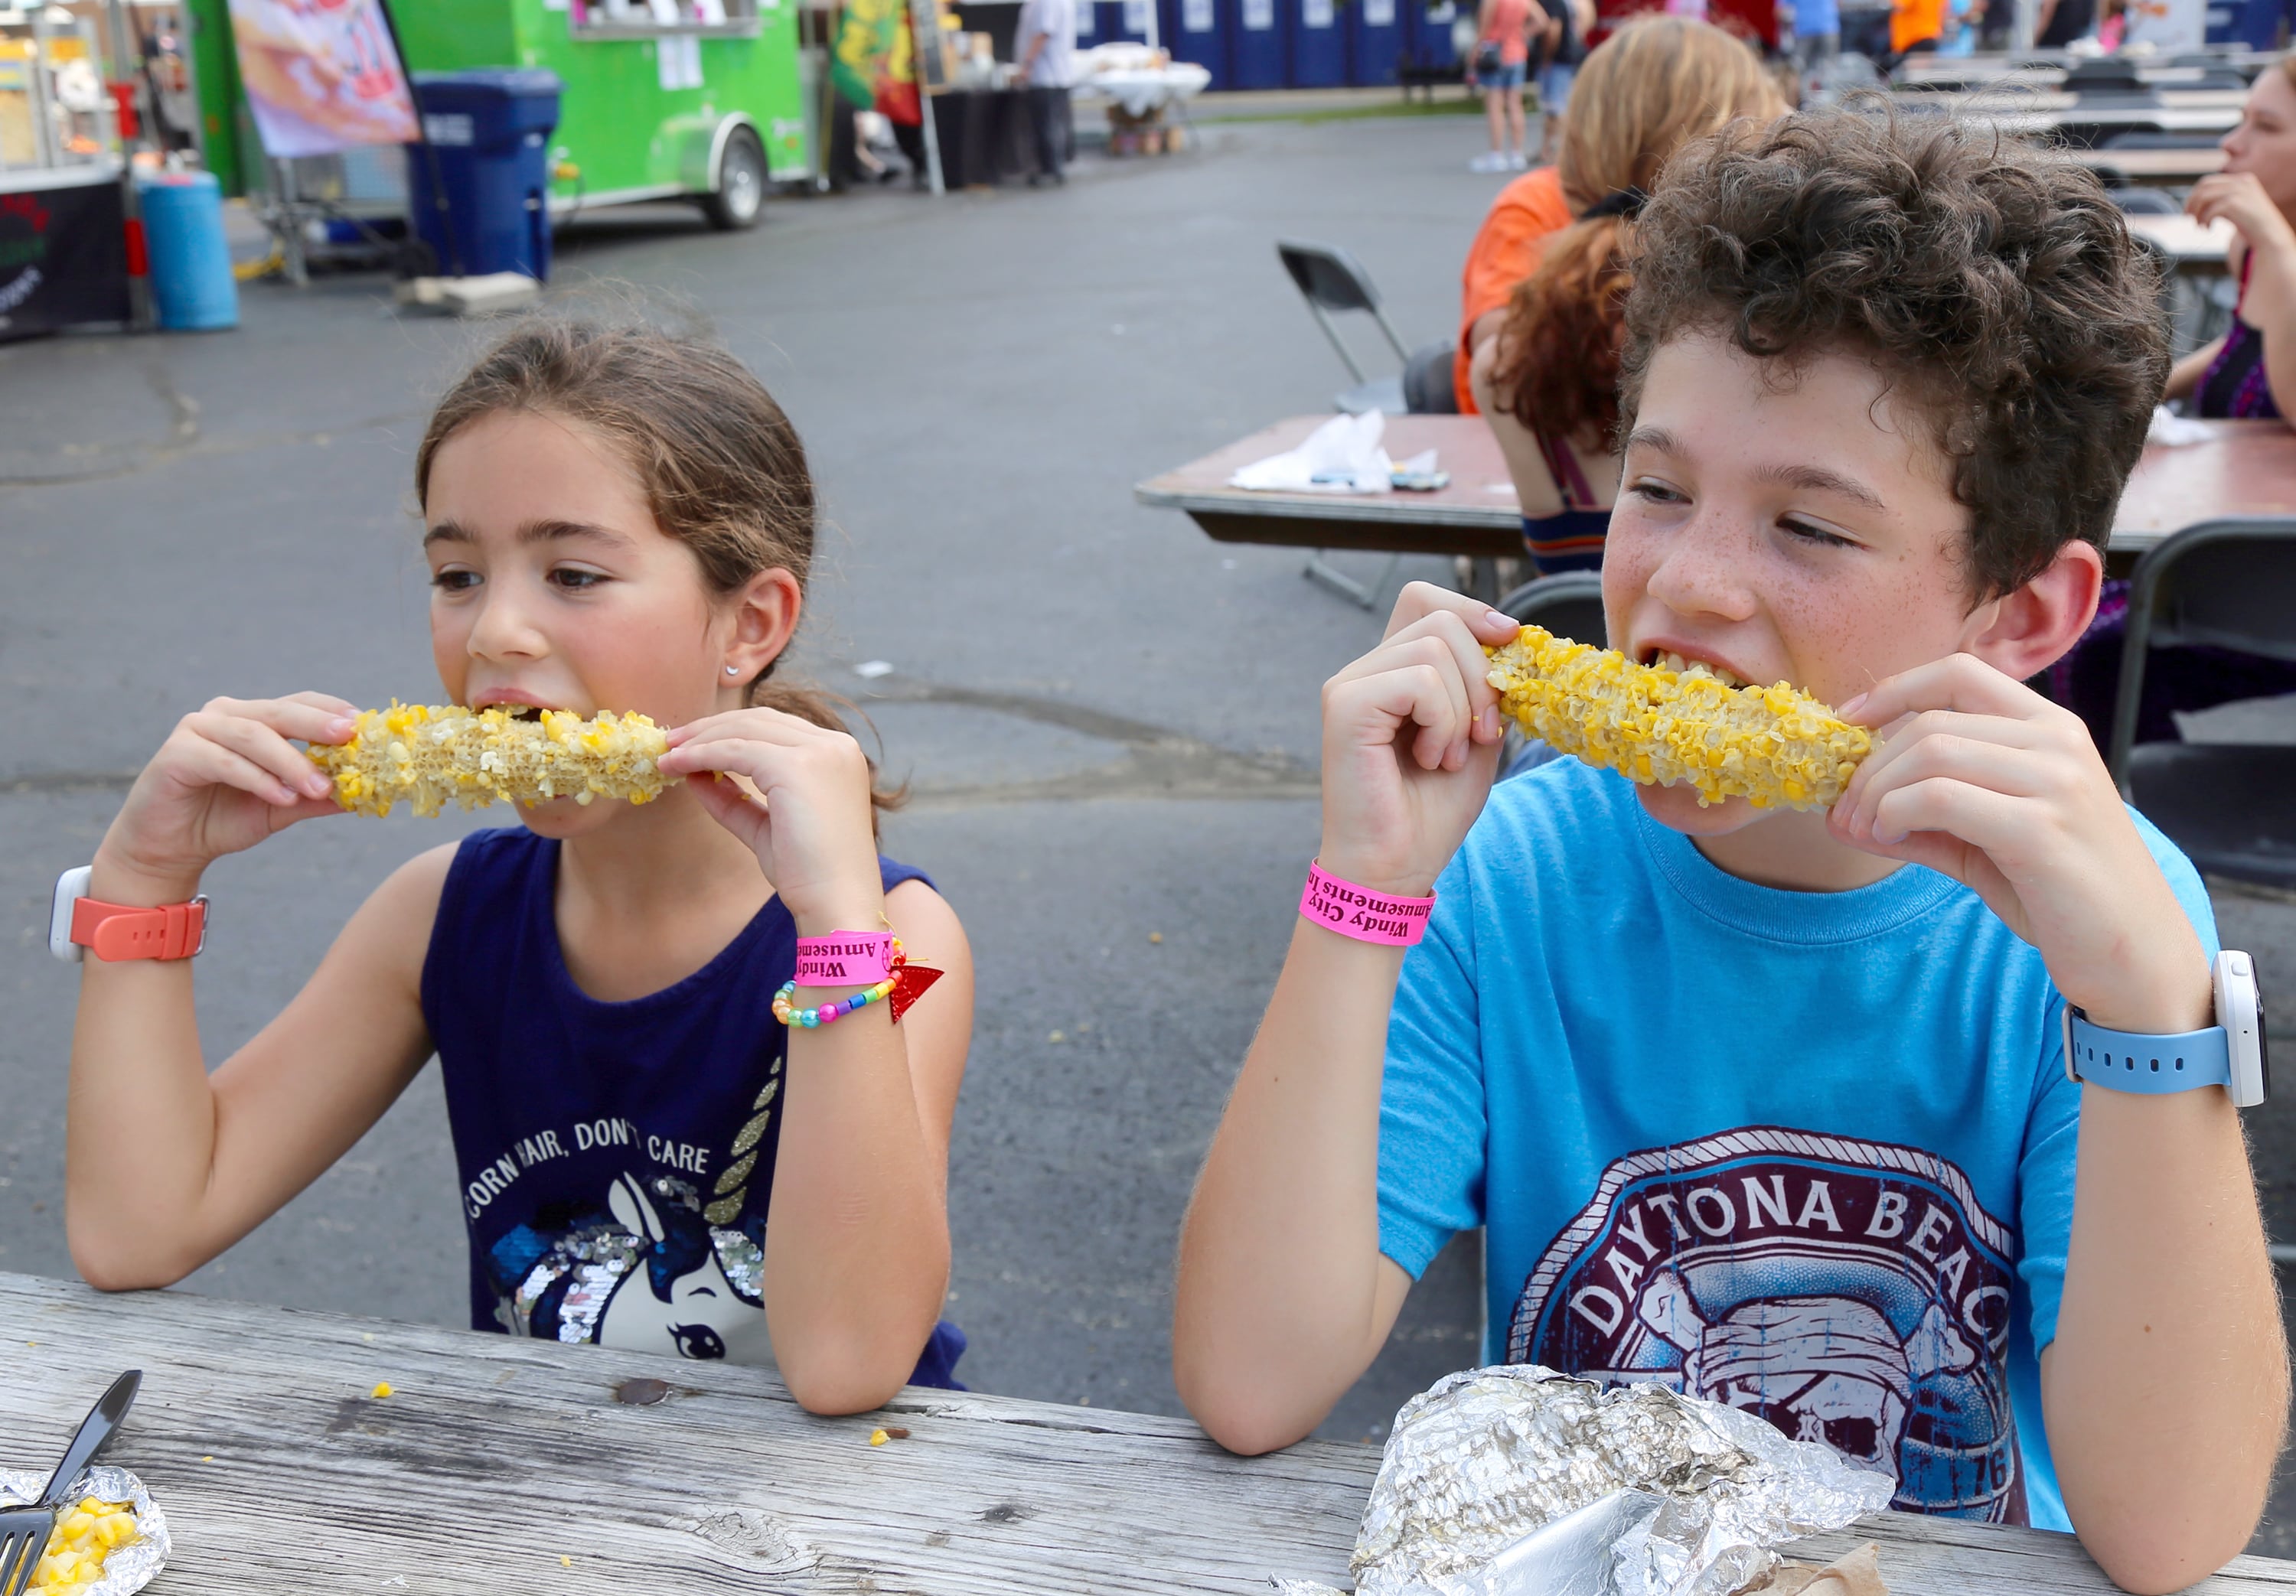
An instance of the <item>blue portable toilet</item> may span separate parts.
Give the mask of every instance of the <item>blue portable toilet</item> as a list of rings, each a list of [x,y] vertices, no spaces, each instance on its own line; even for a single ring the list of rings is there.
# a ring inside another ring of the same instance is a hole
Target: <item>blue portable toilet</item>
[[[1242,90],[1279,89],[1286,85],[1286,51],[1283,17],[1276,0],[1218,0],[1228,33],[1231,88]]]
[[[238,297],[225,231],[218,180],[208,172],[160,173],[137,176],[136,190],[150,262],[150,283],[158,324],[169,331],[207,331],[235,328],[239,320]]]
[[[1147,43],[1150,36],[1149,20],[1152,12],[1153,0],[1097,0],[1089,6],[1080,3],[1077,7],[1080,20],[1086,9],[1096,11],[1096,29],[1091,43],[1097,44],[1128,41]]]
[[[1162,42],[1175,60],[1201,65],[1211,74],[1208,87],[1215,92],[1231,86],[1226,32],[1216,0],[1160,0],[1160,19]]]
[[[2280,48],[2280,29],[2284,15],[2291,10],[2289,0],[2211,0],[2206,9],[2207,26],[2205,38],[2209,45],[2241,45],[2261,53]]]
[[[1397,70],[1406,30],[1401,8],[1410,0],[1348,0],[1346,10],[1349,82],[1361,86],[1389,86],[1398,81]]]
[[[1347,83],[1347,45],[1337,0],[1284,0],[1292,29],[1290,85],[1296,88],[1338,86]]]
[[[428,143],[407,146],[409,211],[417,233],[435,252],[441,274],[473,275],[512,270],[546,281],[551,262],[551,225],[548,210],[550,135],[557,124],[562,84],[554,73],[540,69],[478,69],[460,71],[414,74]]]
[[[1460,12],[1456,0],[1444,0],[1439,4],[1429,4],[1429,0],[1398,0],[1405,10],[1405,45],[1416,63],[1424,67],[1459,67],[1461,63],[1452,31]]]

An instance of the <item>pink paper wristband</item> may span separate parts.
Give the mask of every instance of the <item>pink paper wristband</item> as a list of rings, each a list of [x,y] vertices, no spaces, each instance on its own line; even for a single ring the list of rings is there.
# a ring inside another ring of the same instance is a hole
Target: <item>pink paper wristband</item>
[[[1421,941],[1436,899],[1432,894],[1423,897],[1400,897],[1374,891],[1324,872],[1317,863],[1311,862],[1300,908],[1300,914],[1335,933],[1364,942],[1390,946],[1410,946]]]
[[[874,986],[891,978],[894,938],[890,933],[834,930],[825,937],[798,938],[794,984],[798,986]]]

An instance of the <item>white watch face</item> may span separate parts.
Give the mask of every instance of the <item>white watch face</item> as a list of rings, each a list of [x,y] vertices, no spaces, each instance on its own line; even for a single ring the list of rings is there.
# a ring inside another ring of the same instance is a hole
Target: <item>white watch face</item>
[[[51,954],[62,962],[80,962],[84,951],[70,937],[75,903],[88,895],[88,885],[92,873],[92,866],[81,866],[64,872],[58,880],[52,902],[48,944]]]
[[[2241,950],[2225,950],[2218,955],[2213,970],[2218,1024],[2226,1031],[2230,1068],[2229,1093],[2236,1108],[2252,1108],[2265,1101],[2269,1091],[2268,1045],[2266,1017],[2252,957]]]

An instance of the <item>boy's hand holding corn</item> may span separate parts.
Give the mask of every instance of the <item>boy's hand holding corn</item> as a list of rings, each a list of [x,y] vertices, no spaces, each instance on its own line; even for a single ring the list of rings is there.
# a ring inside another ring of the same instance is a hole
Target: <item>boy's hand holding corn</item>
[[[687,784],[714,817],[754,850],[766,876],[791,911],[802,935],[820,935],[838,929],[871,929],[879,926],[884,900],[873,826],[870,766],[854,737],[777,710],[755,707],[706,717],[669,733],[670,750],[656,762],[664,775],[707,778],[711,773],[745,779],[754,792],[732,780],[693,779]]]
[[[305,692],[277,700],[242,700],[217,698],[180,721],[135,782],[97,852],[91,891],[100,898],[126,904],[179,902],[195,894],[204,869],[217,857],[245,849],[297,821],[340,812],[330,780],[291,740],[335,745],[351,735],[354,707],[331,695]]]
[[[1324,870],[1352,882],[1400,896],[1423,896],[1455,854],[1488,797],[1505,733],[1484,649],[1515,637],[1517,623],[1487,604],[1417,581],[1402,590],[1382,643],[1330,678],[1323,692],[1323,836],[1318,855]]]
[[[2103,1027],[2143,1034],[2180,1032],[2209,1025],[2212,1002],[2208,963],[2199,939],[2130,818],[2080,718],[1968,653],[1957,653],[1896,675],[1842,708],[1843,717],[1874,727],[1883,739],[1859,767],[1829,819],[1834,835],[1870,853],[1931,867],[1970,887],[2014,931],[2039,951],[2058,989]]]

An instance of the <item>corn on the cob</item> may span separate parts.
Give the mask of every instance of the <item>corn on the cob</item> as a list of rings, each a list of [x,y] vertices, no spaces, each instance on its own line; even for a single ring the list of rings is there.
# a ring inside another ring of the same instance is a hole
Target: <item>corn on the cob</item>
[[[646,803],[678,778],[664,778],[654,763],[668,749],[665,734],[644,715],[604,713],[586,720],[569,711],[542,710],[537,719],[521,719],[502,709],[394,704],[387,710],[361,712],[352,740],[340,746],[312,745],[308,757],[332,776],[340,806],[364,814],[386,815],[398,801],[407,801],[420,816],[438,814],[450,798],[468,810],[502,800],[531,803],[567,795],[586,805],[600,797]]]
[[[1524,626],[1515,641],[1490,650],[1488,682],[1503,694],[1503,708],[1529,733],[1598,767],[1615,769],[1639,783],[1694,787],[1702,808],[1727,797],[1744,797],[1756,807],[1828,808],[1837,800],[1873,743],[1869,732],[1841,721],[1828,707],[1783,682],[1768,687],[1732,687],[1699,663],[1682,671],[1636,663],[1619,652],[1555,638],[1538,626]]]

